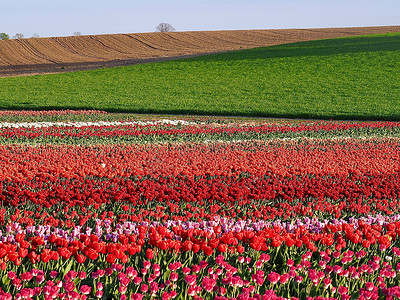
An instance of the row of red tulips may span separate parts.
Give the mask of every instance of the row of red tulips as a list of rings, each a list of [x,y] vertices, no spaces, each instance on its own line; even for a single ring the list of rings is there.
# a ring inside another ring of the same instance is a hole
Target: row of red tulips
[[[313,252],[317,251],[319,245],[322,249],[331,247],[339,251],[349,244],[353,247],[358,245],[362,248],[368,248],[373,245],[378,245],[381,250],[385,250],[398,243],[400,232],[400,222],[394,221],[387,222],[384,226],[377,224],[368,224],[364,221],[358,221],[357,225],[346,223],[339,224],[331,223],[323,223],[316,227],[308,230],[304,225],[295,226],[290,230],[284,227],[276,225],[271,227],[267,224],[242,227],[235,226],[233,230],[223,230],[222,226],[205,226],[205,228],[190,228],[190,223],[180,225],[170,226],[154,223],[150,226],[125,223],[117,228],[130,228],[124,230],[114,229],[110,228],[110,224],[96,226],[94,231],[88,227],[87,232],[93,231],[93,235],[81,233],[81,227],[72,227],[74,232],[70,233],[52,227],[48,227],[35,230],[31,227],[24,228],[17,223],[13,223],[12,227],[8,227],[9,231],[2,237],[3,241],[0,245],[0,259],[5,263],[9,261],[20,266],[21,259],[27,256],[33,264],[39,261],[47,262],[55,257],[57,261],[60,256],[67,259],[72,255],[81,263],[87,259],[96,260],[100,254],[108,254],[108,261],[114,263],[117,258],[126,263],[129,257],[141,251],[142,247],[148,249],[153,248],[165,251],[204,253],[207,257],[217,252],[242,253],[246,250],[266,251],[270,248],[277,248],[283,245],[289,247],[300,248],[304,247]],[[101,236],[103,231],[110,231],[105,237]],[[51,232],[46,236],[44,232]]]
[[[43,217],[43,223],[56,225],[53,222],[60,222],[59,218],[65,218],[64,210],[60,209],[54,213],[55,208],[81,207],[82,212],[91,207],[96,208],[115,205],[120,209],[115,212],[118,218],[138,221],[159,220],[169,218],[183,221],[203,219],[212,220],[216,215],[244,219],[262,219],[266,220],[278,218],[289,219],[305,216],[326,218],[330,216],[339,217],[359,216],[365,214],[381,214],[390,215],[399,213],[400,177],[398,173],[383,175],[373,177],[367,176],[338,177],[312,176],[283,177],[279,176],[256,178],[209,177],[205,176],[193,178],[183,177],[165,177],[141,179],[117,178],[110,179],[104,178],[71,179],[59,178],[52,179],[39,177],[29,180],[0,182],[0,200],[2,205],[20,207],[35,204],[49,212],[47,217]],[[8,215],[14,214],[13,219],[22,219],[26,224],[36,222],[27,216],[21,216],[10,211]]]
[[[82,123],[64,123],[46,123],[0,124],[0,143],[112,143],[155,141],[183,141],[226,140],[245,140],[283,138],[299,138],[303,137],[322,138],[339,136],[348,137],[371,136],[390,137],[400,137],[400,127],[398,123],[390,122],[351,123],[347,122],[324,122],[277,125],[271,124],[255,124],[242,125],[234,123],[222,124],[217,126],[213,123],[195,123],[182,121],[178,122],[158,122],[125,124],[124,122],[116,124],[107,125],[100,123],[95,126]]]
[[[337,176],[348,176],[352,174],[365,174],[371,176],[382,174],[395,174],[400,171],[400,144],[398,139],[374,139],[361,141],[353,139],[332,141],[318,140],[267,142],[216,143],[208,144],[189,143],[185,144],[137,145],[55,146],[48,145],[35,147],[14,145],[0,146],[1,155],[0,162],[0,180],[8,179],[13,180],[32,179],[37,176],[54,178],[55,177],[78,178],[89,176],[95,176],[112,178],[116,176],[124,177],[149,175],[153,177],[185,175],[190,176],[208,175],[213,176],[219,175],[238,176],[244,173],[249,173],[255,176],[273,175],[278,176],[303,175],[307,174]]]

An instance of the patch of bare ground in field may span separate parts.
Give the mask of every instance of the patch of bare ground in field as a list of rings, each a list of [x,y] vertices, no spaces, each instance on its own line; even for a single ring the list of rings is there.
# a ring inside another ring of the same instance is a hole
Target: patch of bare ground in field
[[[400,32],[400,26],[379,26],[371,27],[329,28],[301,29],[253,30],[205,31],[158,33],[118,34],[22,39],[0,41],[0,76],[17,76],[87,70],[100,68],[132,65],[142,63],[162,61],[214,53],[304,41],[362,35],[395,32]]]

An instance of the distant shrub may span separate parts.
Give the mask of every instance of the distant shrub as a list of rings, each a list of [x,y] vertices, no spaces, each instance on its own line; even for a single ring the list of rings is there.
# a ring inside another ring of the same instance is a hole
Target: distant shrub
[[[8,40],[10,38],[8,34],[4,33],[0,33],[0,40]]]
[[[24,37],[24,35],[20,33],[18,33],[12,37],[14,38],[12,39],[23,39]]]

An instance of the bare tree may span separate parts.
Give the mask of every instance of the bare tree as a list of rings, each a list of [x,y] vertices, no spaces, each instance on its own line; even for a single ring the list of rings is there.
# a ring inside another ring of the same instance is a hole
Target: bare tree
[[[170,32],[175,31],[175,28],[171,25],[167,23],[160,23],[156,28],[156,32]]]
[[[31,37],[34,38],[39,38],[40,37],[38,33],[36,33]]]
[[[82,35],[81,32],[77,31],[78,32],[74,32],[74,36],[81,36]]]
[[[23,39],[24,37],[24,35],[20,33],[16,33],[13,37],[13,39]]]

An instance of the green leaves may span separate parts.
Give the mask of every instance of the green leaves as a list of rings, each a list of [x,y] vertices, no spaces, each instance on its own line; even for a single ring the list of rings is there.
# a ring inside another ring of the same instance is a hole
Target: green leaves
[[[9,285],[11,281],[8,277],[6,273],[2,278],[2,285],[5,286]]]
[[[63,270],[63,275],[62,277],[63,279],[65,275],[70,271],[72,266],[74,263],[74,259],[68,259],[70,260],[66,260],[65,264],[66,266]]]

